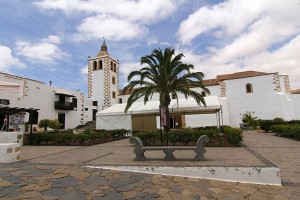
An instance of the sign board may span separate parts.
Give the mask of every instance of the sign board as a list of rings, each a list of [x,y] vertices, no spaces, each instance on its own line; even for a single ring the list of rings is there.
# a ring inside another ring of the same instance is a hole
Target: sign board
[[[162,106],[161,105],[160,110],[161,122],[161,126],[166,126],[167,125],[166,118],[166,107]]]

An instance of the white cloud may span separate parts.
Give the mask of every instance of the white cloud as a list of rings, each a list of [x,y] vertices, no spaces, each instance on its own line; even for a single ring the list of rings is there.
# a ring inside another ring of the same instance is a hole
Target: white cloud
[[[211,7],[206,6],[199,9],[193,13],[185,20],[181,24],[177,33],[181,45],[194,43],[204,34],[210,34],[212,42],[218,45],[206,47],[206,52],[197,56],[189,46],[179,46],[178,49],[184,53],[186,61],[194,64],[197,71],[205,72],[206,78],[213,78],[218,74],[230,73],[247,70],[253,70],[269,72],[277,72],[290,75],[291,85],[292,88],[300,88],[300,81],[295,78],[300,76],[300,60],[299,56],[300,48],[300,11],[300,4],[298,0],[292,0],[288,2],[284,2],[279,0],[254,0],[250,2],[245,0],[229,0]]]
[[[215,54],[198,55],[187,49],[180,49],[176,52],[182,52],[185,56],[183,60],[188,63],[194,64],[195,68],[195,71],[202,71],[205,75],[205,79],[214,78],[219,74],[233,73],[238,71],[253,70],[265,72],[278,72],[285,75],[290,75],[291,88],[294,89],[300,88],[300,80],[299,82],[300,72],[299,68],[300,64],[300,59],[299,55],[300,49],[300,34],[299,34],[284,45],[278,49],[272,51],[268,50],[257,53],[250,56],[239,58],[232,58],[229,62],[225,63],[221,62],[215,59]]]
[[[238,35],[244,32],[248,32],[248,27],[252,24],[268,17],[270,18],[272,24],[286,24],[287,26],[293,24],[299,24],[299,20],[300,15],[299,8],[299,0],[290,0],[288,3],[280,0],[252,0],[250,4],[248,0],[230,0],[210,7],[206,6],[199,9],[193,13],[185,20],[181,23],[177,33],[179,39],[183,44],[190,43],[195,38],[202,34],[206,33],[210,30],[217,37],[230,37]],[[264,25],[268,25],[268,21],[265,21]]]
[[[148,32],[147,26],[150,24],[155,23],[173,14],[176,10],[185,0],[153,0],[150,2],[147,0],[139,0],[135,1],[129,0],[90,0],[86,1],[80,0],[45,0],[43,1],[36,1],[32,3],[42,10],[51,11],[56,10],[63,11],[66,15],[70,16],[78,14],[83,14],[86,16],[77,28],[78,32],[75,36],[76,39],[83,40],[91,40],[103,37],[110,40],[126,40],[141,37]]]
[[[81,68],[80,69],[81,74],[85,75],[86,77],[88,74],[88,66],[87,65]]]
[[[49,36],[41,41],[44,41],[42,42],[50,43],[58,45],[60,44],[61,40],[59,36],[51,35]]]
[[[9,47],[0,45],[0,71],[3,72],[9,72],[11,68],[26,68],[26,65],[23,63],[17,58],[13,57],[11,49]]]
[[[147,23],[162,19],[173,14],[176,9],[180,5],[185,1],[181,0],[153,0],[150,2],[147,0],[138,0],[134,1],[130,0],[88,0],[87,1],[81,0],[46,0],[42,1],[36,1],[32,3],[43,10],[59,10],[64,12],[69,15],[80,13],[84,13],[88,15],[99,14],[105,14],[112,15],[127,19],[131,21],[141,21]]]
[[[98,39],[102,37],[112,40],[126,40],[142,36],[147,30],[145,27],[138,24],[127,21],[110,16],[106,15],[97,15],[99,16],[94,16],[86,18],[80,25],[77,29],[78,29],[78,34],[75,34],[75,38],[79,40],[85,41],[89,40]]]
[[[127,85],[128,83],[128,82],[127,78],[129,74],[133,71],[136,71],[141,69],[141,64],[138,62],[132,62],[130,63],[131,62],[127,63],[120,64],[119,68],[120,72],[119,79],[120,77],[120,84],[121,82],[120,89],[121,89]]]
[[[60,38],[57,36],[50,36],[46,38],[41,40],[41,42],[33,43],[29,41],[17,41],[16,44],[16,50],[17,54],[25,57],[29,59],[30,62],[37,63],[51,64],[55,62],[57,60],[61,60],[69,56],[68,54],[60,49],[58,45],[60,42]]]

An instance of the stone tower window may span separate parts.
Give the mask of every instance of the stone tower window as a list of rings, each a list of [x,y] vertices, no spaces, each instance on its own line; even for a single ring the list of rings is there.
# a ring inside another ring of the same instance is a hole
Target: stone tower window
[[[115,86],[115,78],[116,77],[112,76],[112,82]]]
[[[114,70],[112,71],[116,72],[116,63],[114,63]]]
[[[202,90],[201,94],[204,98],[206,95],[207,94],[203,91]]]
[[[93,61],[93,70],[97,70],[97,61]]]
[[[246,86],[246,93],[253,93],[253,87],[251,83],[247,83]]]
[[[113,62],[111,60],[111,71],[113,71]]]
[[[112,98],[116,98],[116,92],[113,91],[112,94]]]
[[[103,69],[103,65],[102,60],[99,60],[98,65],[99,69],[102,70]]]

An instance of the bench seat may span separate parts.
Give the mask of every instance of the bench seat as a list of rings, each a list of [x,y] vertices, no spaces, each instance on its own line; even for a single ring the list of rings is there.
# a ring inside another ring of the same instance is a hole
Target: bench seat
[[[197,145],[195,146],[147,146],[146,148],[140,138],[136,137],[131,137],[130,139],[130,143],[135,144],[135,148],[133,152],[134,152],[136,156],[134,160],[137,161],[141,161],[146,159],[145,155],[144,154],[145,151],[155,151],[162,150],[165,154],[165,160],[174,160],[175,158],[174,154],[172,153],[176,150],[193,150],[196,154],[195,159],[198,160],[205,160],[204,156],[205,150],[203,146],[204,143],[208,143],[209,139],[207,135],[202,135],[197,141]]]

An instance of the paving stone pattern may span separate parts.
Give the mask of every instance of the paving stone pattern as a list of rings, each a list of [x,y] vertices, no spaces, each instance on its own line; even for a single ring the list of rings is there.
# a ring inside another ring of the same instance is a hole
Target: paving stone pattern
[[[144,162],[134,162],[133,148],[127,140],[122,140],[90,147],[56,147],[26,146],[21,148],[21,162],[6,164],[0,164],[0,199],[109,199],[184,199],[252,199],[289,199],[293,200],[300,199],[300,161],[299,142],[274,136],[270,134],[264,134],[246,131],[244,137],[245,148],[207,148],[207,161],[201,162],[192,161],[193,156],[192,152],[175,152],[176,161],[168,162],[162,160],[164,154],[159,152],[147,155],[150,159]],[[283,182],[283,186],[274,186],[236,183],[183,177],[155,175],[90,168],[86,165],[144,165],[179,166],[269,166],[268,162],[280,167]]]
[[[244,184],[200,179],[154,175],[107,170],[102,170],[77,166],[45,165],[40,165],[21,162],[12,164],[1,164],[0,181],[0,198],[3,199],[108,199],[112,200],[123,199],[211,199],[299,199],[300,194],[299,187],[263,186],[265,185]]]

